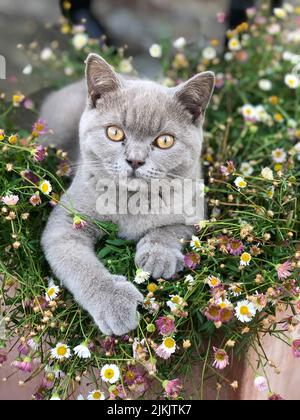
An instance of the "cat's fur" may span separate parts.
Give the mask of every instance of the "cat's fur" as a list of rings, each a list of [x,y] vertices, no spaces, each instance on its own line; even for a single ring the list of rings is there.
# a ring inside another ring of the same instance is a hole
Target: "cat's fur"
[[[42,238],[42,245],[47,259],[54,273],[73,294],[78,303],[90,312],[103,334],[122,335],[138,326],[137,305],[143,301],[143,296],[125,277],[110,274],[95,255],[94,247],[102,232],[91,224],[82,230],[75,230],[72,225],[72,217],[65,207],[98,220],[108,220],[108,216],[102,217],[96,212],[97,184],[102,177],[114,179],[118,174],[126,172],[129,177],[134,174],[126,159],[146,162],[135,173],[137,178],[148,180],[155,178],[199,178],[201,174],[200,159],[203,137],[202,128],[205,110],[210,100],[214,85],[214,74],[209,72],[197,75],[177,88],[167,88],[153,82],[129,79],[119,75],[99,56],[92,54],[87,59],[86,82],[80,82],[51,95],[44,104],[41,116],[47,120],[55,133],[53,137],[58,145],[76,153],[77,126],[80,119],[80,154],[78,168],[71,186],[51,215]],[[137,240],[136,264],[155,278],[170,278],[183,267],[183,259],[181,238],[190,238],[193,229],[185,224],[181,216],[135,215],[112,216],[110,220],[118,225],[120,237]],[[126,134],[125,144],[112,142],[107,138],[105,128],[110,124],[122,127]],[[161,150],[151,145],[161,133],[169,133],[175,136],[175,144],[171,149]]]

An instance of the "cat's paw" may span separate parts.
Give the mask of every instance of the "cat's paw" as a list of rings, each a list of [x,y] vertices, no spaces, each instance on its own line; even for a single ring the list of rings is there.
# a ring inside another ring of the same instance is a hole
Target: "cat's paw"
[[[184,266],[184,257],[182,253],[176,248],[168,248],[161,244],[154,244],[149,242],[145,242],[141,245],[137,249],[135,260],[136,265],[145,271],[150,273],[153,278],[161,278],[168,279],[174,276],[178,272],[183,270]]]
[[[101,312],[95,319],[102,333],[106,335],[114,335],[121,336],[137,328],[139,321],[139,315],[137,311],[137,307],[144,299],[142,294],[138,291],[134,285],[127,281],[125,277],[121,276],[113,276],[113,284],[109,286],[109,291],[107,292],[102,300],[102,305]]]

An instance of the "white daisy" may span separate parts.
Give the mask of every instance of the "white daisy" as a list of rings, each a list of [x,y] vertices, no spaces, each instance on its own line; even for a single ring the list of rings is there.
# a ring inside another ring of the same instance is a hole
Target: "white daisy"
[[[28,343],[29,347],[34,351],[37,351],[39,349],[40,343],[40,339],[39,341],[38,337],[34,337],[30,339],[29,339],[27,343]]]
[[[187,43],[185,38],[183,37],[179,37],[181,38],[176,39],[173,43],[174,48],[179,49],[183,49],[186,45]]]
[[[206,283],[212,288],[216,288],[217,287],[221,284],[221,281],[219,277],[211,275],[212,276],[210,276],[206,279]]]
[[[299,77],[295,74],[287,74],[285,77],[285,83],[289,88],[293,89],[297,89],[300,85],[300,81]]]
[[[255,107],[256,119],[258,121],[264,123],[266,123],[271,120],[271,116],[267,113],[265,109],[262,105],[259,105]]]
[[[283,8],[274,8],[274,12],[275,16],[279,19],[283,19],[282,20],[286,19],[287,15],[286,9],[285,11]]]
[[[217,53],[216,49],[210,46],[207,47],[203,49],[205,50],[202,51],[202,55],[205,60],[213,60],[217,57]]]
[[[263,178],[271,181],[274,180],[274,175],[273,171],[269,168],[267,167],[262,169],[261,174]]]
[[[287,158],[287,154],[284,149],[280,148],[276,148],[272,153],[272,157],[274,162],[277,163],[283,163],[285,162]]]
[[[245,104],[242,108],[242,114],[245,120],[248,121],[255,122],[257,117],[257,112],[255,108],[255,107],[250,104]]]
[[[71,357],[71,352],[70,348],[66,345],[61,343],[58,343],[55,348],[51,349],[51,354],[52,358],[59,360],[67,359]]]
[[[253,174],[254,170],[254,169],[251,165],[251,164],[247,162],[243,162],[241,165],[240,170],[241,171],[243,175],[247,176],[251,176]]]
[[[229,40],[228,47],[230,51],[237,51],[241,50],[242,47],[240,42],[238,38],[232,38]]]
[[[195,284],[195,280],[193,276],[191,275],[187,275],[185,278],[185,284],[186,282],[189,286],[193,286]]]
[[[89,38],[87,34],[83,33],[77,33],[74,37],[73,36],[72,43],[76,50],[81,50],[88,44],[89,40]]]
[[[170,308],[172,312],[178,309],[178,307],[182,306],[184,302],[184,299],[178,295],[170,295],[171,299],[168,301],[167,301],[166,305]]]
[[[60,290],[58,286],[57,286],[51,281],[50,283],[49,281],[49,286],[46,292],[45,296],[47,301],[49,302],[55,300],[60,292]]]
[[[127,74],[132,73],[133,69],[132,63],[130,59],[124,59],[120,62],[119,67],[119,72]]]
[[[91,358],[91,353],[86,343],[82,343],[74,348],[74,353],[81,359],[86,359]]]
[[[242,294],[243,290],[242,285],[238,283],[231,285],[230,288],[231,291],[233,296],[236,297],[240,296]]]
[[[43,49],[40,54],[40,57],[42,61],[48,61],[53,58],[55,57],[55,56],[51,48],[46,47],[46,48]]]
[[[245,301],[238,302],[238,303],[235,310],[238,320],[244,323],[251,322],[256,313],[256,310],[253,304],[247,300],[243,300]]]
[[[234,182],[237,187],[237,188],[242,189],[246,188],[248,184],[247,183],[244,179],[245,178],[239,177],[237,178],[236,178],[235,182]]]
[[[270,80],[266,79],[263,79],[259,81],[259,88],[264,91],[270,91],[272,88],[272,82]]]
[[[45,180],[42,182],[41,183],[39,187],[42,192],[47,195],[49,195],[52,191],[52,187],[49,181]]]
[[[83,395],[81,394],[79,394],[77,398],[77,401],[83,401],[84,399]]]
[[[90,392],[87,398],[89,400],[105,400],[105,395],[102,391],[98,390],[93,390],[95,391]]]
[[[174,353],[175,353],[177,347],[176,342],[173,337],[168,337],[164,339],[162,343],[156,350],[156,354],[160,357],[164,359],[168,359]]]
[[[149,52],[151,56],[151,57],[156,58],[161,58],[162,56],[162,47],[158,44],[154,44],[150,47]]]
[[[141,269],[137,269],[135,279],[134,277],[134,282],[138,284],[142,284],[146,282],[150,277],[150,273],[148,272],[146,272]]]
[[[113,364],[106,364],[101,370],[101,379],[105,382],[110,382],[108,383],[113,384],[115,383],[119,380],[120,376],[120,371],[117,365]]]
[[[190,246],[193,250],[197,251],[201,250],[201,244],[200,240],[197,236],[193,235],[192,238],[191,243],[190,241]]]
[[[252,258],[250,253],[244,252],[241,256],[240,261],[240,265],[243,266],[248,266],[250,263]]]

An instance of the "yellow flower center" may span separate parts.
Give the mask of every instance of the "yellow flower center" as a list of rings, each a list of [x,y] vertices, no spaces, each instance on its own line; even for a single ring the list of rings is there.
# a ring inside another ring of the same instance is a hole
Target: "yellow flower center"
[[[223,301],[223,303],[222,301],[219,305],[221,309],[223,309],[227,307],[227,303]]]
[[[196,240],[194,242],[195,247],[199,248],[200,246],[200,241]]]
[[[62,346],[57,349],[57,354],[62,357],[64,357],[67,353],[67,348],[64,346]]]
[[[49,189],[49,186],[45,183],[44,182],[41,186],[41,189],[43,193],[47,193]]]
[[[219,282],[219,281],[216,277],[212,277],[214,278],[211,278],[210,282],[212,286],[217,286]]]
[[[251,260],[251,255],[247,253],[244,253],[241,257],[242,261],[247,263],[248,262]]]
[[[179,304],[180,300],[181,299],[177,296],[173,297],[172,297],[171,301],[176,304]]]
[[[107,379],[109,379],[113,378],[114,374],[114,370],[110,368],[106,369],[104,373],[104,377]]]
[[[246,306],[242,306],[241,305],[240,310],[241,315],[245,316],[250,315],[249,308]]]
[[[93,393],[93,396],[94,400],[100,400],[102,395],[103,394],[99,391],[97,391]]]
[[[164,344],[166,348],[170,349],[174,347],[175,345],[175,340],[169,337],[170,338],[166,338],[164,341]]]
[[[247,184],[246,181],[240,181],[239,183],[239,187],[244,188],[248,185]]]
[[[49,289],[47,293],[49,297],[53,296],[55,293],[55,288],[53,287]]]

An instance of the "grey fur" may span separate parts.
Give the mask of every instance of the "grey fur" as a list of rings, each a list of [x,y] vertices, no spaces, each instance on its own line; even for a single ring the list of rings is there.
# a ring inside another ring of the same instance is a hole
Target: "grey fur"
[[[64,207],[73,208],[77,212],[98,220],[110,220],[118,225],[120,237],[137,240],[136,264],[155,278],[170,278],[183,268],[183,260],[181,238],[190,238],[193,228],[185,225],[182,216],[133,215],[101,216],[96,212],[97,186],[102,177],[115,179],[118,174],[126,172],[129,177],[133,175],[133,169],[127,164],[126,159],[146,161],[136,172],[137,179],[149,180],[153,178],[201,178],[200,156],[203,138],[202,127],[205,109],[210,99],[214,84],[214,74],[209,72],[197,75],[188,82],[176,88],[167,88],[150,81],[131,80],[119,75],[99,56],[92,54],[87,59],[87,91],[85,82],[80,82],[51,95],[43,106],[42,115],[54,129],[55,134],[51,141],[70,151],[76,149],[77,127],[80,119],[80,155],[78,168],[71,186],[51,215],[42,238],[43,249],[54,273],[73,294],[75,298],[92,316],[103,333],[121,335],[136,328],[138,324],[137,305],[143,301],[143,296],[126,278],[110,274],[97,258],[94,251],[95,242],[101,237],[101,231],[91,225],[83,230],[73,230],[71,217]],[[106,128],[108,124],[118,125],[126,131],[126,140],[124,144],[112,142],[106,137]],[[166,151],[152,146],[153,141],[162,133],[172,133],[176,139],[174,146]]]

